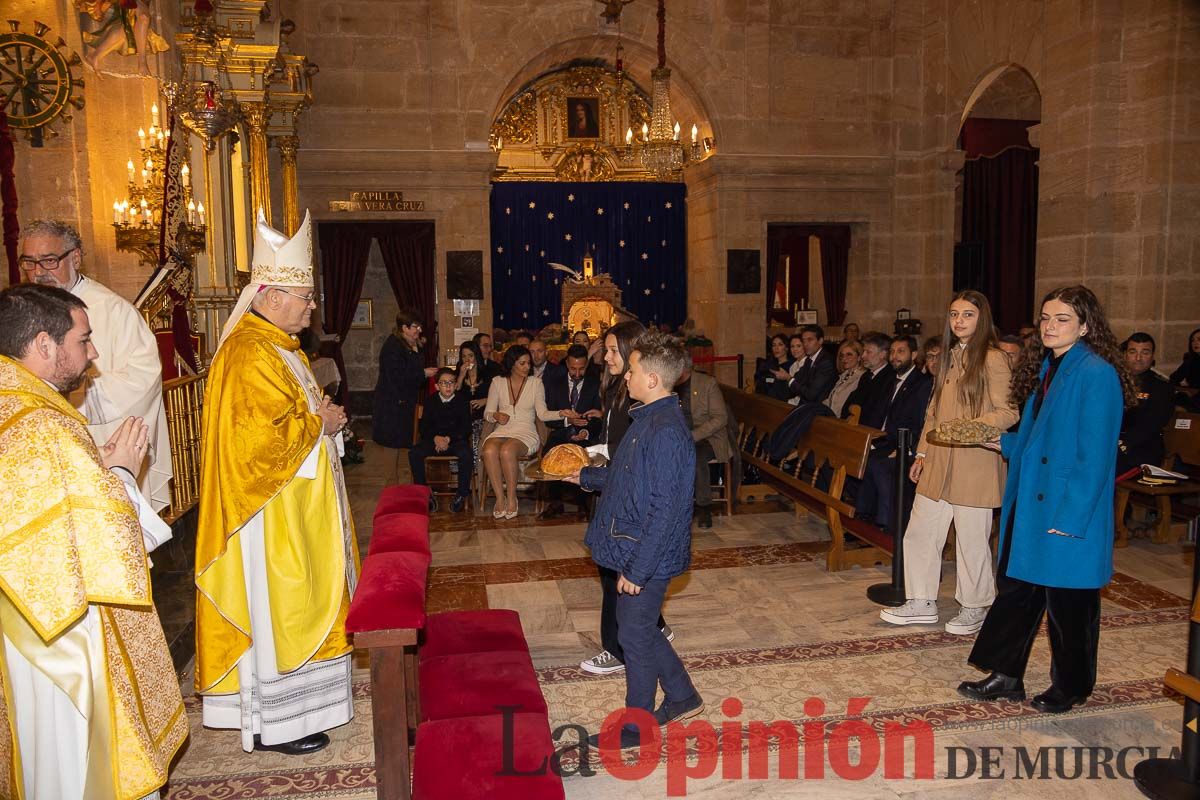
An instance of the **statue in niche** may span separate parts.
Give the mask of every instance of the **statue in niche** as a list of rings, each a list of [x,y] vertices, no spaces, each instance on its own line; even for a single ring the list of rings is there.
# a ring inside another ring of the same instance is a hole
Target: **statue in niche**
[[[79,16],[85,61],[98,75],[104,62],[113,52],[124,56],[137,55],[137,75],[150,76],[148,56],[168,50],[169,44],[151,27],[152,19],[149,0],[73,0]]]
[[[576,181],[585,182],[611,180],[616,172],[606,157],[601,152],[589,147],[585,148],[575,148],[567,152],[559,162],[556,168],[556,178],[561,181]]]
[[[621,13],[626,5],[634,1],[632,0],[595,0],[605,6],[601,16],[609,24],[615,23],[619,21]]]

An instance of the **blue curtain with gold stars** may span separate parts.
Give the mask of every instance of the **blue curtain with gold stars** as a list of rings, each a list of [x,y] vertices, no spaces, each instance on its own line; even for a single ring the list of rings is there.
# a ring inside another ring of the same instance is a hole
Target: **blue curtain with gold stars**
[[[601,182],[581,183],[504,182],[493,184],[491,198],[491,237],[492,291],[495,327],[510,329],[538,329],[561,320],[561,285],[569,276],[548,266],[552,261],[582,272],[582,257],[590,249],[594,255],[596,273],[608,272],[622,293],[622,305],[645,323],[667,324],[675,328],[685,321],[687,308],[685,184],[668,183]]]

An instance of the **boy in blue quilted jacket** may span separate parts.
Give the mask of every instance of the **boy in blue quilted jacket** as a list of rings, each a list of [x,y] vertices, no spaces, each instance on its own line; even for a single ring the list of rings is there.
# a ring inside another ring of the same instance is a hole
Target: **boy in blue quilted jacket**
[[[704,706],[681,660],[656,624],[670,580],[686,571],[690,561],[691,526],[695,468],[695,444],[673,388],[687,363],[687,352],[681,339],[651,330],[635,341],[626,378],[630,397],[639,403],[630,409],[631,425],[607,468],[587,467],[567,480],[602,493],[584,539],[596,563],[619,573],[617,612],[619,641],[626,655],[626,707],[650,712],[659,726],[700,714]],[[627,723],[620,731],[620,747],[639,746],[642,735],[635,724]],[[659,684],[665,693],[662,705],[654,709]],[[589,740],[598,747],[598,733]]]

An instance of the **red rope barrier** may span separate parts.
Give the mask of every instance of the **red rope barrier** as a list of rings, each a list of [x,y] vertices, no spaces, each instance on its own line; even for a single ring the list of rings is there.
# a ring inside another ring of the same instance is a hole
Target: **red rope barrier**
[[[711,356],[693,357],[693,363],[707,363],[730,362],[738,362],[743,356]]]

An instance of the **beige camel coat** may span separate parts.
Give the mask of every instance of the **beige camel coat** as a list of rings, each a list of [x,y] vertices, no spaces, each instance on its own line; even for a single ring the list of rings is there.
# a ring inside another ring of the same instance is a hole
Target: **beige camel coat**
[[[981,447],[948,447],[928,442],[929,433],[939,424],[959,419],[972,418],[1005,431],[1019,420],[1019,412],[1009,399],[1011,372],[1006,355],[996,348],[988,351],[985,363],[985,390],[979,415],[973,418],[960,399],[958,385],[963,373],[963,347],[956,347],[952,353],[950,368],[934,379],[942,383],[940,396],[930,402],[917,450],[926,454],[916,492],[935,500],[944,500],[955,505],[994,509],[1002,504],[1006,468],[1000,453]]]

